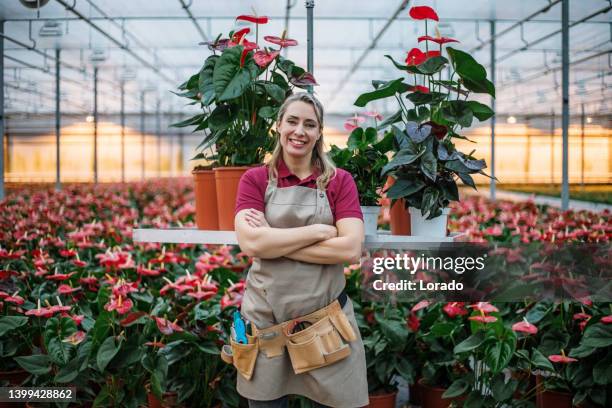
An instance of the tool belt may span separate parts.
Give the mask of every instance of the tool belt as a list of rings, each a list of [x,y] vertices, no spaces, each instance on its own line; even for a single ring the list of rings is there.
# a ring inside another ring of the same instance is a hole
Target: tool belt
[[[347,299],[346,295],[343,291],[340,296],[329,305],[306,315],[263,329],[257,329],[253,324],[253,335],[247,334],[248,344],[240,344],[230,338],[230,345],[224,345],[221,352],[221,359],[229,364],[233,364],[241,375],[249,381],[252,377],[258,354],[260,350],[269,358],[282,356],[286,349],[288,353],[295,373],[299,374],[335,363],[349,356],[351,352],[349,343],[357,339],[355,332],[342,308]],[[295,327],[300,324],[308,326],[302,330],[296,331]]]

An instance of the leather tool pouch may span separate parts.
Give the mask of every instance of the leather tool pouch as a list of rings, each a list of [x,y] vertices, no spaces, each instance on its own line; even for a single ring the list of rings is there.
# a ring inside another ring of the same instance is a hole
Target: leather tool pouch
[[[221,351],[221,356],[222,360],[229,364],[233,364],[237,370],[245,379],[250,380],[253,374],[258,353],[258,346],[254,337],[247,335],[248,339],[248,344],[243,344],[235,342],[233,339],[230,339],[230,345],[224,345]]]
[[[329,365],[348,357],[352,351],[348,343],[356,339],[355,333],[346,316],[340,308],[317,320],[305,329],[293,334],[285,332],[286,345],[292,364],[295,373],[298,374]],[[286,329],[292,326],[288,325]]]

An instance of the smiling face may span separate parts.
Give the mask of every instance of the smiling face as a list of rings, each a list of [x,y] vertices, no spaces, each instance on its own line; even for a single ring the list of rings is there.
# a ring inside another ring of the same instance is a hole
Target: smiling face
[[[306,159],[310,160],[315,145],[321,136],[321,128],[314,108],[311,104],[300,101],[296,101],[289,104],[277,128],[280,135],[279,140],[285,155],[295,159]]]

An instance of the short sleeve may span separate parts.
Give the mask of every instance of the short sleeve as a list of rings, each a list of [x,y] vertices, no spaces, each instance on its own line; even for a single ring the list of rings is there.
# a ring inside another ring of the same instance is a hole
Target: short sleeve
[[[342,169],[338,169],[337,172],[338,181],[337,192],[334,202],[335,213],[334,215],[335,221],[345,218],[358,218],[363,220],[363,215],[361,210],[357,188],[353,179],[349,173]]]
[[[264,212],[265,208],[265,191],[267,184],[267,168],[264,166],[250,169],[243,174],[239,182],[236,200],[235,214],[244,209],[253,209]]]

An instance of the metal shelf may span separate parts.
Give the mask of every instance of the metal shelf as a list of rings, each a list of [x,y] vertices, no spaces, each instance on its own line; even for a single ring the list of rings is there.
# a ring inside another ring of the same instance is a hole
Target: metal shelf
[[[175,243],[200,244],[219,244],[238,245],[237,239],[234,231],[221,231],[201,230],[194,228],[180,228],[152,229],[141,228],[133,230],[133,242],[140,242]],[[463,234],[454,233],[444,238],[423,236],[404,236],[390,235],[388,231],[379,231],[378,236],[365,236],[365,248],[402,248],[428,246],[432,244],[449,243],[454,241]]]

